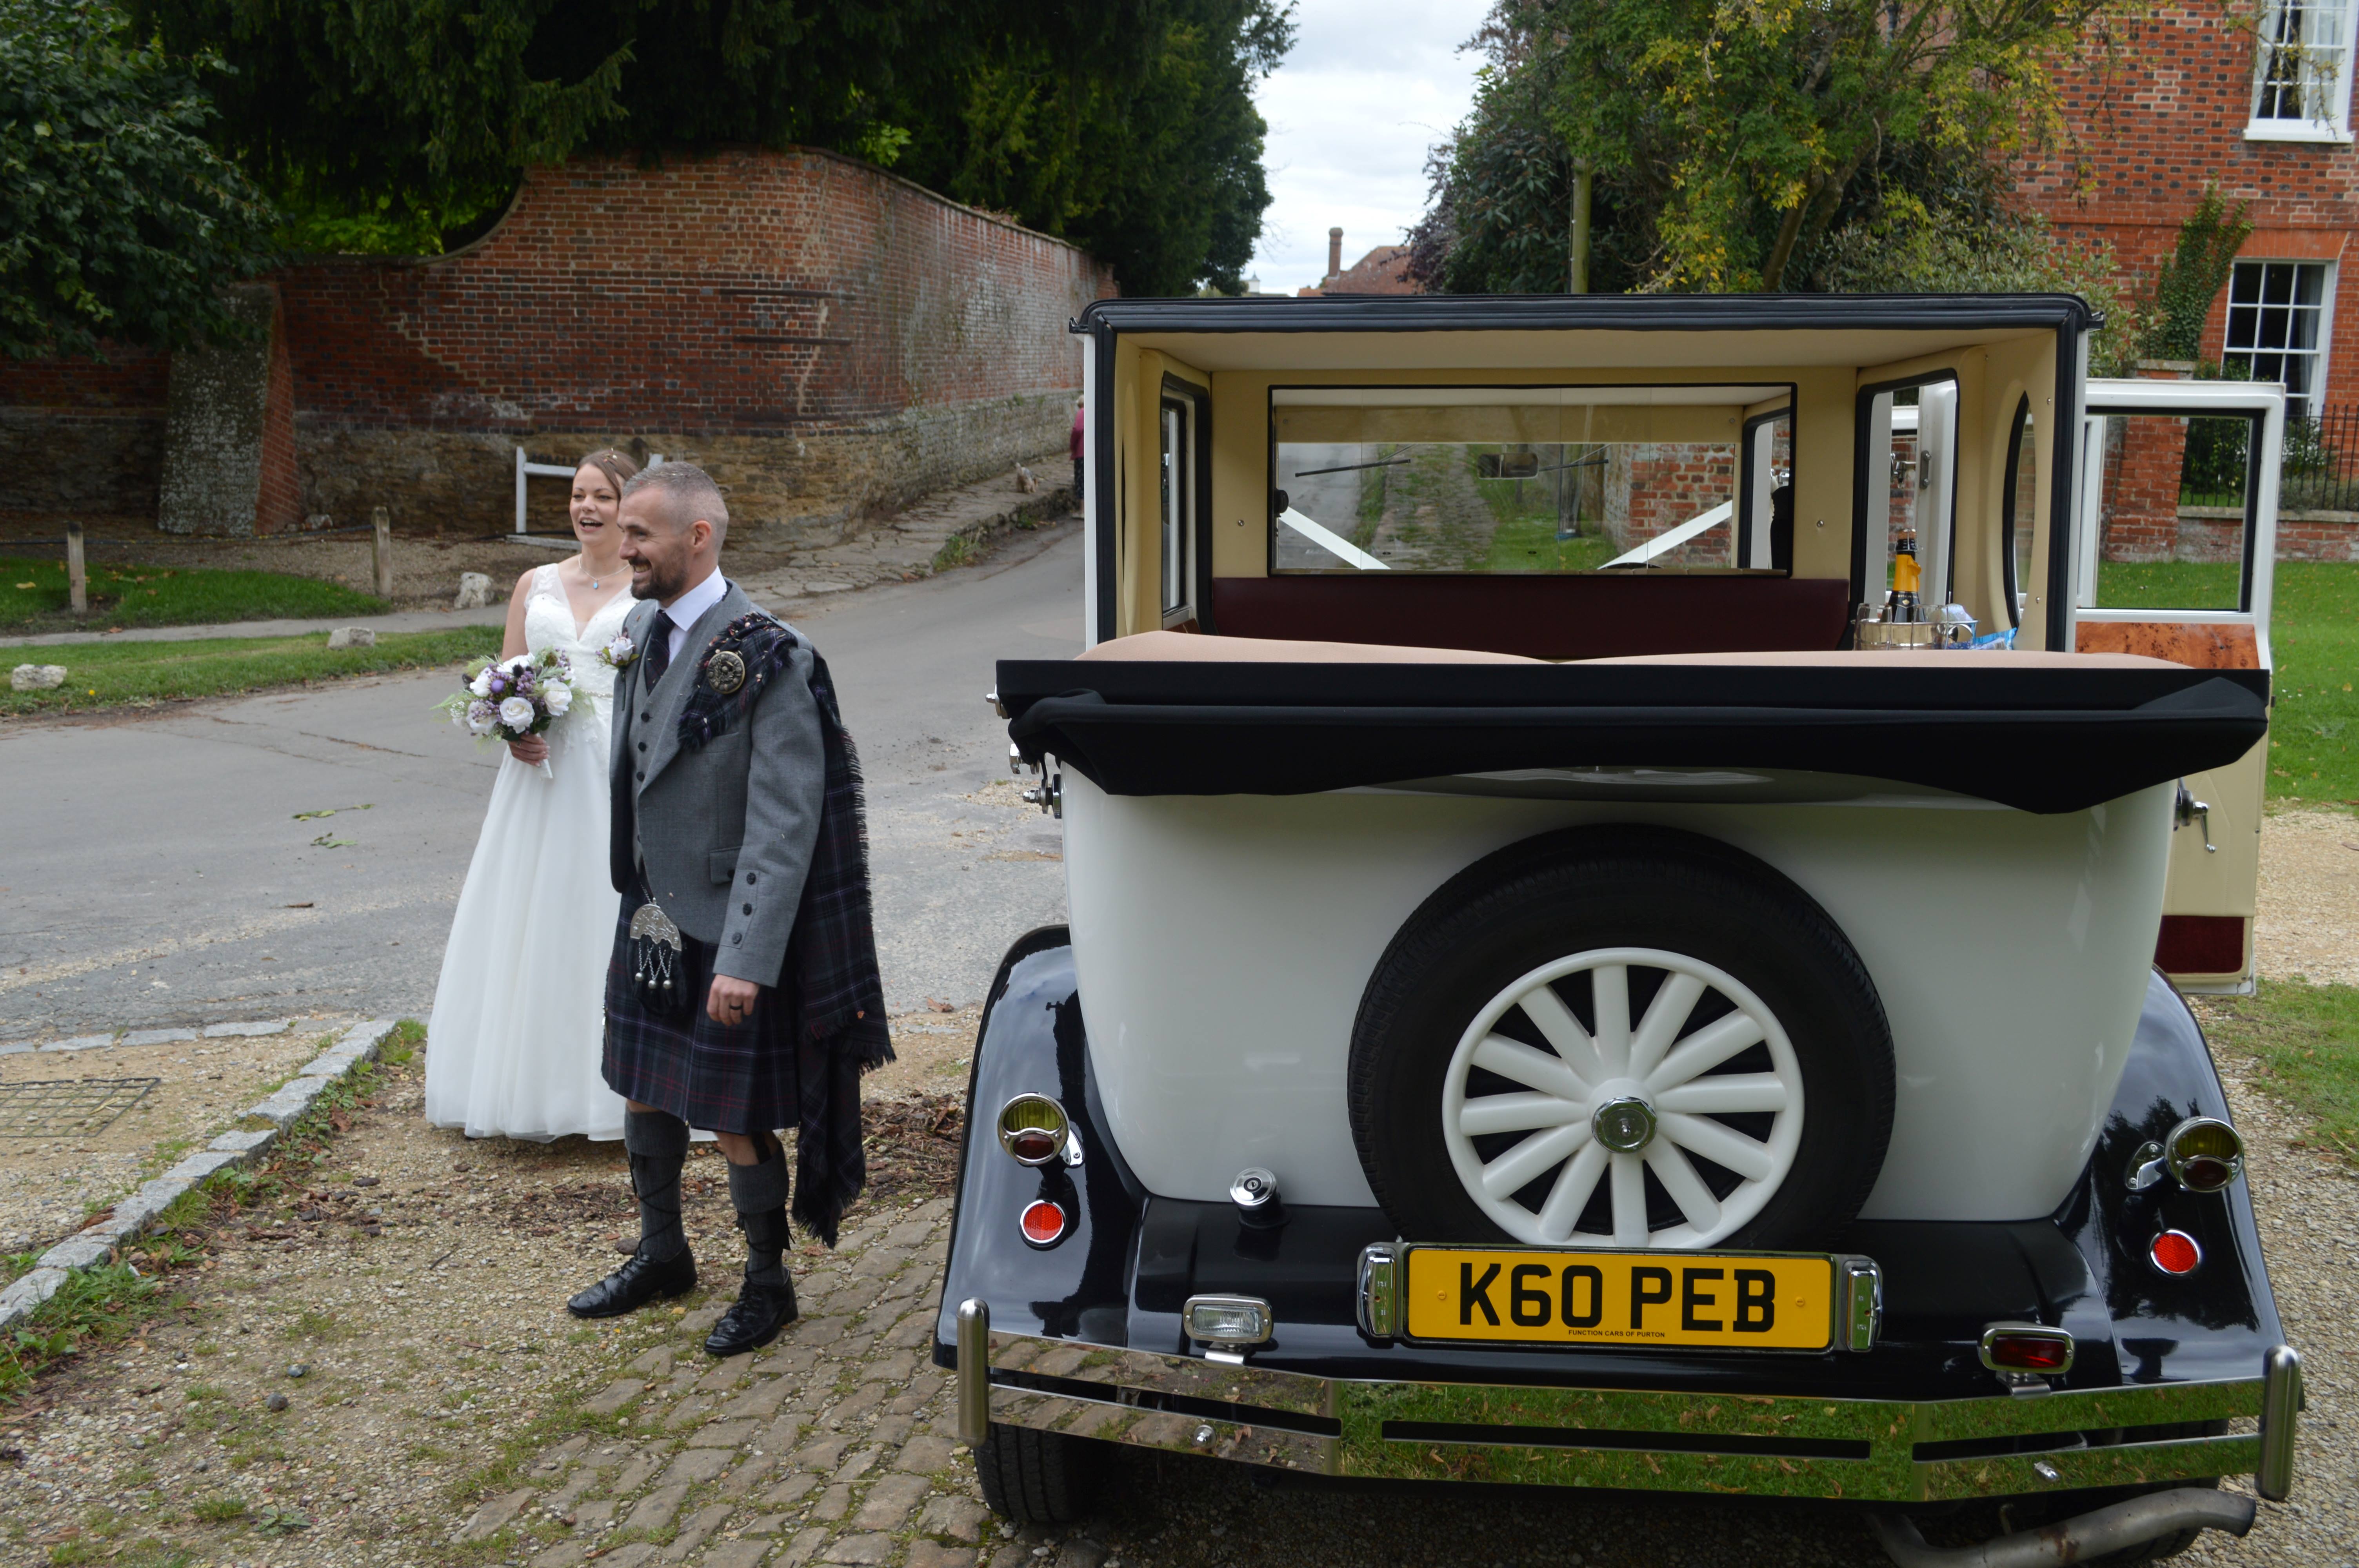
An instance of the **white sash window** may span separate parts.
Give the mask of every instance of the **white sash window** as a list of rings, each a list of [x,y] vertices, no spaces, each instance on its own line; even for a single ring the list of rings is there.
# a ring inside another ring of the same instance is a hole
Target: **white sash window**
[[[2256,35],[2253,109],[2245,135],[2250,139],[2350,142],[2349,120],[2353,0],[2264,0]]]
[[[2328,263],[2238,261],[2232,275],[2223,359],[2245,368],[2254,381],[2280,383],[2287,388],[2288,415],[2315,417],[2323,413],[2325,387],[2324,362],[2333,285]]]

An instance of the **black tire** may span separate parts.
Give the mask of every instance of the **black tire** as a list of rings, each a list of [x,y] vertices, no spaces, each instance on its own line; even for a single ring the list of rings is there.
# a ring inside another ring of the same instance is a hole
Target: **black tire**
[[[1785,1030],[1803,1077],[1804,1119],[1792,1166],[1753,1219],[1714,1245],[1767,1249],[1832,1246],[1864,1201],[1882,1166],[1893,1115],[1894,1071],[1890,1032],[1875,989],[1855,951],[1825,912],[1788,879],[1750,856],[1697,835],[1631,825],[1573,830],[1521,842],[1477,862],[1433,893],[1398,932],[1368,982],[1355,1023],[1350,1062],[1350,1117],[1361,1161],[1378,1200],[1401,1236],[1433,1242],[1508,1239],[1465,1190],[1451,1160],[1440,1122],[1443,1080],[1457,1043],[1477,1013],[1515,979],[1559,958],[1606,947],[1649,947],[1682,954],[1716,967],[1752,990]],[[1671,1200],[1647,1173],[1650,1217]],[[1559,992],[1578,1016],[1585,1001]]]
[[[1093,1509],[1104,1462],[1104,1445],[1097,1441],[994,1422],[984,1444],[973,1452],[984,1503],[1000,1517],[1018,1525],[1051,1526],[1071,1523],[1086,1517]]]

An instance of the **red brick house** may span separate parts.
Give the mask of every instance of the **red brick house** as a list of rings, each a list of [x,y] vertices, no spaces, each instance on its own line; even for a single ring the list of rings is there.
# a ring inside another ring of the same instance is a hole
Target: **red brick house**
[[[1406,244],[1381,245],[1371,250],[1349,268],[1343,266],[1343,229],[1332,226],[1329,232],[1329,263],[1327,272],[1319,284],[1297,291],[1301,297],[1332,294],[1376,295],[1411,295],[1424,291],[1407,276],[1410,247]]]
[[[2243,202],[2254,228],[2207,329],[2202,355],[2247,364],[2256,379],[2282,380],[2303,414],[2359,405],[2359,309],[2336,310],[2343,254],[2359,225],[2359,162],[2351,130],[2354,0],[2263,0],[2247,10],[2224,0],[2161,0],[2114,26],[2111,53],[2094,40],[2062,84],[2077,147],[2025,169],[2020,189],[2061,233],[2109,243],[2134,289],[2147,287],[2207,185],[2216,184],[2230,203]]]
[[[2318,421],[2299,440],[2312,455],[2305,473],[2288,470],[2277,541],[2279,558],[2359,560],[2359,308],[2337,309],[2344,254],[2359,227],[2359,158],[2352,135],[2354,0],[2163,0],[2113,25],[2110,39],[2093,38],[2061,81],[2074,146],[2022,169],[2018,188],[2063,237],[2110,245],[2128,294],[2145,295],[2207,188],[2213,187],[2254,225],[2205,328],[2200,355],[2288,387],[2289,421]],[[2108,560],[2224,560],[2239,550],[2229,498],[2195,494],[2180,467],[2185,427],[2159,421],[2107,452],[2104,551]]]

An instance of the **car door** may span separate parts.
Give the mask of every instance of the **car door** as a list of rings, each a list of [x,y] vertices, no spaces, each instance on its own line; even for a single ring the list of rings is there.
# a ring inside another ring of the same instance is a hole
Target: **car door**
[[[2083,409],[2083,461],[2075,495],[2073,645],[2078,651],[2147,654],[2202,668],[2270,671],[2269,611],[2286,405],[2281,386],[2233,382],[2091,379]],[[2266,738],[2236,762],[2186,778],[2171,850],[2157,962],[2185,990],[2244,991],[2254,983],[2253,945],[2268,745]]]

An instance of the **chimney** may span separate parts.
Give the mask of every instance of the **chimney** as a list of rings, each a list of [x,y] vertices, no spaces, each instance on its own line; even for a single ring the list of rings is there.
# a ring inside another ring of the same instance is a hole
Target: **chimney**
[[[1342,274],[1343,239],[1343,231],[1339,225],[1329,230],[1329,264],[1326,276],[1330,280],[1338,277]]]

